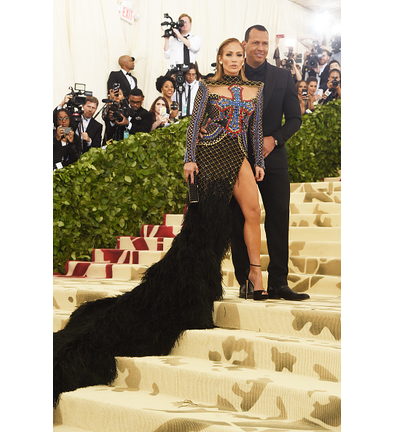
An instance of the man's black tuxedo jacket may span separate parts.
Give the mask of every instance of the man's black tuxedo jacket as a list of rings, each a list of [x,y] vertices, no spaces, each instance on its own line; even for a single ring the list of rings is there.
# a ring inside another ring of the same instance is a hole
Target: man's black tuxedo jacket
[[[85,132],[87,132],[92,141],[90,146],[85,140],[83,140],[82,147],[82,152],[84,153],[88,151],[91,147],[97,147],[95,148],[101,147],[102,139],[102,135],[103,125],[93,118],[92,117]],[[80,126],[78,126],[79,132],[80,137],[81,135]]]
[[[265,170],[288,168],[287,156],[286,149],[284,144],[292,135],[298,131],[302,122],[301,117],[301,111],[297,93],[296,87],[291,74],[287,69],[282,69],[266,63],[266,75],[264,92],[263,113],[262,117],[263,125],[263,136],[272,136],[278,141],[278,145],[265,159]],[[285,122],[282,126],[283,113],[285,117]],[[248,75],[247,79],[252,79]]]
[[[112,71],[109,76],[107,83],[107,88],[108,92],[112,88],[114,83],[119,83],[126,99],[130,94],[131,90],[130,85],[128,80],[122,71],[123,70],[118,70],[120,71]],[[137,88],[137,80],[133,75],[132,78],[134,80],[135,84],[135,88]]]

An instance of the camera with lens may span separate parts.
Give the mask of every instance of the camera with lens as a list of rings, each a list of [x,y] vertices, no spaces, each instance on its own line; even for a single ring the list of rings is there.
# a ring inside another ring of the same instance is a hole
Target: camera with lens
[[[171,68],[167,73],[167,75],[175,76],[174,77],[176,84],[176,90],[180,92],[182,92],[185,86],[184,85],[186,80],[185,75],[189,70],[189,65],[177,64],[176,65],[171,67]]]
[[[81,83],[75,83],[74,88],[71,86],[68,88],[72,91],[68,95],[72,96],[66,105],[66,109],[71,113],[73,117],[77,122],[81,120],[82,111],[82,107],[86,102],[86,97],[94,95],[92,91],[86,91],[86,85]]]
[[[341,48],[341,37],[338,35],[334,36],[333,36],[331,40],[331,45],[333,53],[335,54],[339,52],[340,52]]]
[[[106,104],[103,110],[102,116],[103,120],[108,120],[113,122],[118,121],[122,121],[124,116],[127,119],[135,114],[135,109],[131,108],[126,99],[123,99],[118,102],[112,99],[103,99],[102,102]]]
[[[293,57],[294,59],[293,47],[289,47],[288,50],[288,52],[284,53],[285,57],[287,57],[286,62],[285,60],[285,65],[284,65],[286,69],[291,70],[294,64],[294,62]]]
[[[311,54],[308,55],[306,64],[307,68],[312,69],[316,68],[319,64],[319,60],[323,57],[323,53],[321,48],[318,42],[314,40],[313,44],[314,48],[311,50]]]
[[[177,37],[176,36],[173,30],[176,29],[180,31],[184,24],[184,21],[182,20],[175,22],[173,20],[169,15],[170,14],[164,13],[164,18],[169,20],[170,21],[165,21],[161,23],[161,26],[168,26],[169,28],[164,30],[164,35],[161,37],[167,38],[172,37],[170,36]]]
[[[333,88],[337,88],[339,86],[340,82],[341,81],[339,81],[335,78],[332,82],[332,84]]]

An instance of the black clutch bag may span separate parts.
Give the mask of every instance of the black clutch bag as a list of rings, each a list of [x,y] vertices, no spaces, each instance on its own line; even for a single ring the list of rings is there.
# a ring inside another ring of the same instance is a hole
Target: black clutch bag
[[[189,202],[192,203],[198,203],[199,201],[198,186],[196,182],[196,173],[195,170],[193,174],[194,182],[195,183],[191,184],[191,177],[190,174],[188,178],[189,194]]]

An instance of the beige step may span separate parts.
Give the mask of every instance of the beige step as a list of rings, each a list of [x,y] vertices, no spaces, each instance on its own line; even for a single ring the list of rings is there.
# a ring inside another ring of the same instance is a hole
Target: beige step
[[[291,193],[290,198],[290,203],[332,203],[341,204],[341,192],[318,192],[312,191],[310,192],[295,192]]]

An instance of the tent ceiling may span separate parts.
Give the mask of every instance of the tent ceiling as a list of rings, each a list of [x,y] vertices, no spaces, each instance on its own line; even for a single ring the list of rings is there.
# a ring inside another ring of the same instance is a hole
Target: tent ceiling
[[[340,19],[341,7],[341,0],[290,0],[297,4],[306,8],[310,9],[315,12],[322,12],[326,10],[330,13],[336,18]]]

